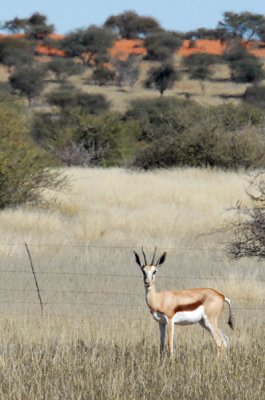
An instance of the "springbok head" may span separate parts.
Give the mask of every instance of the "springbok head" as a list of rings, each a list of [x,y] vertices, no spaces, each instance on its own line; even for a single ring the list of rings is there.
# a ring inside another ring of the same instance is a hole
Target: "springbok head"
[[[144,251],[142,246],[142,251],[144,263],[143,264],[141,263],[139,255],[134,251],[135,259],[136,262],[139,266],[143,274],[144,283],[147,288],[150,288],[154,283],[155,279],[155,275],[158,269],[164,262],[166,258],[166,252],[164,252],[158,259],[156,263],[155,261],[156,251],[156,247],[153,254],[152,260],[150,264],[148,264]]]

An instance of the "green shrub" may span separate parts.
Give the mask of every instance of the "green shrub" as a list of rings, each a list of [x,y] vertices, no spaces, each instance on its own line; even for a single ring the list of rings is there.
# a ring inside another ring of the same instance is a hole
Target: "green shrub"
[[[32,127],[32,136],[48,150],[50,149],[59,159],[70,165],[94,165],[103,166],[126,165],[132,158],[137,144],[136,139],[139,131],[138,124],[132,121],[123,121],[120,115],[115,113],[105,114],[98,116],[89,115],[78,109],[69,109],[65,112],[57,115],[49,114],[37,114]]]
[[[55,166],[48,154],[38,148],[28,136],[28,122],[24,115],[24,109],[11,97],[0,97],[0,208],[11,206],[15,206],[30,202],[39,202],[43,189],[59,189],[63,184],[65,179],[55,170],[51,170],[50,167]]]
[[[256,126],[263,121],[264,115],[261,110],[252,107],[227,105],[218,107],[203,107],[193,103],[167,98],[168,99],[134,101],[125,118],[138,120],[141,131],[139,136],[142,146],[141,150],[136,155],[132,165],[146,169],[158,167],[168,167],[180,165],[191,166],[212,166],[231,169],[257,167],[264,166],[264,155],[265,148],[261,137]]]
[[[264,78],[264,74],[263,65],[256,57],[248,57],[241,60],[230,62],[231,80],[235,82],[242,83],[258,82]]]
[[[159,90],[159,91],[162,96],[165,90],[173,87],[175,81],[179,79],[180,75],[179,74],[175,69],[172,64],[162,64],[158,67],[153,67],[148,71],[148,75],[144,83],[144,86],[149,89],[153,88]]]
[[[265,86],[259,85],[255,85],[248,87],[245,91],[243,98],[245,102],[250,104],[264,109],[265,107]]]
[[[107,68],[99,67],[98,67],[94,69],[92,75],[92,80],[94,84],[101,86],[109,85],[113,85],[116,79],[115,73],[116,72]]]
[[[47,100],[50,105],[54,105],[64,109],[68,107],[77,107],[82,109],[86,112],[90,114],[98,115],[109,110],[110,104],[104,95],[100,94],[92,94],[83,92],[75,89],[76,88],[65,86],[67,87],[56,90],[52,92],[47,95]]]
[[[12,87],[14,89],[22,96],[26,96],[30,104],[34,98],[38,96],[41,92],[44,86],[44,81],[45,69],[43,68],[32,66],[24,66],[18,69],[17,69],[10,75],[9,80]]]

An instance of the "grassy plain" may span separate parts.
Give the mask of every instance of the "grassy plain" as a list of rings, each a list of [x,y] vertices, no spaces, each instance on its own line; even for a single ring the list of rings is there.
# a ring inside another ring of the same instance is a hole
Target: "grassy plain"
[[[50,207],[45,202],[42,209],[29,207],[5,210],[0,213],[0,237],[1,271],[0,302],[1,312],[0,335],[0,399],[179,399],[261,399],[264,394],[264,290],[265,272],[263,263],[252,260],[233,261],[225,253],[226,244],[232,237],[219,231],[227,220],[235,217],[229,209],[238,201],[249,202],[245,192],[248,178],[245,173],[225,172],[216,170],[182,169],[165,170],[142,173],[136,171],[71,168],[64,171],[70,178],[69,187],[62,193],[43,193]],[[142,277],[133,257],[132,249],[139,249],[143,244],[149,259],[156,244],[160,251],[167,250],[168,256],[157,278],[158,289],[211,286],[221,291],[231,299],[236,323],[235,331],[231,331],[227,324],[227,308],[221,321],[222,330],[230,337],[231,344],[227,354],[220,363],[216,363],[214,342],[199,326],[176,328],[173,363],[159,360],[159,336],[157,324],[153,321],[145,304]],[[24,241],[28,243],[40,288],[44,309],[42,318]]]

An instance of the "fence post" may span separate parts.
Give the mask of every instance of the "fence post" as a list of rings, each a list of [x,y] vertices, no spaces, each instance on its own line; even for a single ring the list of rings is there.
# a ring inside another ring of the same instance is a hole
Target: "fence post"
[[[43,304],[42,300],[38,283],[32,259],[29,249],[29,248],[26,242],[25,243],[26,250],[30,261],[31,268],[35,283],[39,300],[41,309],[41,315],[43,315]]]

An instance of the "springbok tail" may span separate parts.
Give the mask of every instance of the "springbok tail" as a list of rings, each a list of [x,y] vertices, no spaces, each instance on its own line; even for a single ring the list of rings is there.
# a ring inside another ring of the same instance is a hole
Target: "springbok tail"
[[[232,314],[231,303],[230,299],[229,299],[225,297],[225,301],[228,305],[229,306],[229,310],[228,325],[232,328],[230,329],[234,329],[234,319]]]

